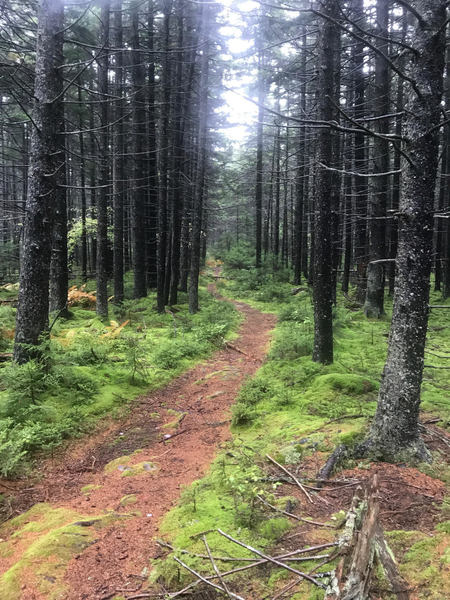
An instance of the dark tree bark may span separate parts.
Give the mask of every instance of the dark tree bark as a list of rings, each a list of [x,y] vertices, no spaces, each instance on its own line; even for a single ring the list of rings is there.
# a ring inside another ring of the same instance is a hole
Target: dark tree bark
[[[361,177],[354,177],[354,183],[355,203],[354,250],[357,273],[357,299],[363,303],[366,293],[366,269],[367,265],[366,244],[367,186],[365,178]],[[352,47],[353,76],[354,94],[354,119],[360,119],[365,117],[365,86],[364,63],[365,49],[364,42],[356,39]],[[362,130],[354,135],[354,163],[355,171],[359,173],[365,173],[367,169],[366,159],[366,136]],[[364,26],[364,0],[353,0],[353,18],[359,26]]]
[[[67,304],[68,282],[69,278],[68,269],[67,228],[67,209],[66,186],[67,182],[66,173],[66,165],[64,160],[56,175],[57,185],[55,197],[54,217],[52,241],[52,248],[50,268],[49,311],[59,311],[60,316],[68,316]],[[65,142],[63,134],[64,124],[64,117],[63,104],[59,108],[61,115],[55,115],[59,123],[62,123],[59,138],[59,147],[63,157],[65,157]]]
[[[394,149],[393,168],[396,172],[393,177],[392,182],[391,211],[398,211],[400,199],[400,194],[401,176],[400,172],[401,162],[401,154],[398,146]],[[388,258],[395,259],[397,253],[398,231],[397,219],[390,218],[388,226],[389,253]],[[397,86],[396,101],[397,110],[402,109],[404,102],[404,83],[403,79],[399,77]],[[394,292],[395,278],[395,260],[388,264],[388,283],[389,295],[392,296]],[[395,121],[395,134],[401,137],[402,131],[402,116],[398,115]],[[404,17],[402,37],[403,41],[406,39],[407,25],[407,19]],[[399,66],[404,69],[404,60]]]
[[[65,168],[64,150],[59,137],[63,124],[62,94],[63,84],[61,66],[63,62],[63,20],[64,16],[63,3],[58,0],[41,0],[38,15],[38,28],[34,95],[36,99],[32,110],[33,126],[31,144],[28,192],[26,206],[18,306],[16,320],[14,359],[18,362],[25,362],[36,353],[28,345],[35,346],[48,325],[49,291],[49,279],[51,252],[50,242],[56,201],[59,171]]]
[[[102,128],[101,132],[100,147],[101,154],[100,159],[100,188],[96,194],[97,206],[97,250],[96,271],[97,293],[96,312],[99,317],[104,318],[108,316],[108,294],[107,290],[108,278],[108,242],[107,235],[108,217],[107,213],[109,182],[108,119],[108,78],[109,54],[107,50],[109,46],[110,12],[110,5],[109,0],[103,0],[100,16],[101,28],[100,36],[101,40],[102,53],[98,60],[98,90],[101,98],[100,111],[100,124]]]
[[[333,363],[333,337],[332,314],[333,290],[332,263],[332,231],[330,197],[332,192],[332,176],[330,171],[319,165],[315,182],[316,194],[315,218],[314,227],[314,274],[313,289],[314,311],[314,341],[313,360],[325,364]],[[334,116],[333,100],[335,89],[336,50],[338,43],[338,32],[335,25],[326,19],[323,23],[319,37],[318,78],[318,119],[322,121],[332,121]],[[328,128],[324,127],[319,130],[317,151],[318,163],[328,166],[331,164],[334,132]],[[336,15],[336,3],[332,0],[324,0],[322,11],[334,19]]]
[[[255,264],[256,268],[261,268],[262,242],[262,214],[263,192],[263,125],[264,111],[263,107],[264,101],[263,52],[259,48],[258,55],[258,111],[257,134],[256,174],[255,199],[255,219],[256,259]],[[260,41],[261,32],[256,32],[257,38]]]
[[[123,120],[124,116],[123,87],[124,76],[123,71],[124,63],[122,51],[115,51],[115,92],[119,98],[115,103],[115,118],[117,122],[113,139],[113,223],[114,229],[113,262],[114,304],[120,304],[124,298],[124,249],[123,245],[124,235],[124,183],[125,175],[124,160],[124,140],[125,130]],[[113,43],[116,48],[123,48],[122,0],[115,0],[113,6],[113,22],[114,30]]]
[[[77,94],[78,94],[79,114],[79,118],[78,123],[80,132],[79,137],[80,163],[80,184],[81,188],[80,192],[81,206],[81,265],[82,280],[87,281],[87,266],[88,256],[86,222],[86,209],[87,209],[85,184],[86,184],[84,151],[84,137],[82,132],[83,126],[83,121],[81,113],[82,103],[81,81],[79,80]]]
[[[278,124],[277,129],[275,145],[275,178],[274,182],[275,192],[274,200],[275,198],[274,206],[273,227],[272,244],[275,262],[278,264],[278,259],[280,251],[280,207],[281,185],[281,128]]]
[[[171,257],[169,302],[172,305],[177,304],[178,298],[178,289],[180,277],[181,235],[183,203],[183,193],[184,189],[181,182],[181,176],[184,160],[184,129],[183,106],[189,103],[190,98],[183,86],[183,71],[184,53],[180,52],[177,56],[174,111],[174,140],[172,156],[171,182],[172,194],[172,220],[171,243],[172,250]],[[180,0],[177,11],[177,17],[178,35],[177,44],[179,48],[183,48],[184,36],[184,2]]]
[[[145,222],[145,212],[147,191],[146,184],[146,162],[144,158],[144,141],[146,134],[145,93],[144,94],[145,76],[144,65],[139,51],[140,47],[139,36],[139,13],[137,5],[133,5],[131,16],[132,75],[133,92],[133,138],[134,142],[133,173],[132,218],[132,231],[134,278],[134,289],[133,294],[136,299],[147,296],[146,273]]]
[[[163,24],[163,43],[164,55],[162,92],[164,107],[161,123],[160,146],[160,177],[158,201],[158,228],[157,251],[157,302],[158,312],[162,313],[165,309],[165,299],[167,286],[166,277],[168,277],[166,270],[166,264],[168,252],[168,184],[169,158],[168,152],[169,144],[169,128],[171,85],[171,62],[169,54],[170,36],[170,19],[172,8],[172,0],[165,0],[163,9],[164,13]]]
[[[207,129],[209,65],[209,40],[208,36],[209,10],[207,6],[202,6],[202,23],[200,40],[205,40],[200,65],[200,88],[198,146],[197,170],[193,204],[192,221],[191,252],[190,271],[188,291],[189,297],[189,313],[194,314],[199,311],[198,289],[200,266],[202,214],[205,189],[205,179],[207,156]]]
[[[149,151],[148,160],[148,199],[146,225],[146,253],[147,275],[147,284],[149,288],[156,288],[157,284],[157,241],[158,219],[158,171],[157,148],[156,119],[155,94],[155,64],[151,55],[148,70],[148,147]],[[147,25],[148,37],[148,47],[151,52],[154,48],[154,15],[153,0],[150,0],[149,4]]]
[[[404,166],[399,215],[399,230],[396,278],[394,296],[394,307],[389,340],[388,355],[382,378],[376,413],[365,448],[384,459],[391,460],[414,458],[427,459],[429,455],[419,435],[419,417],[420,393],[424,363],[424,350],[428,323],[430,278],[432,259],[432,240],[435,184],[438,160],[439,136],[438,125],[440,121],[445,53],[445,33],[446,3],[442,0],[417,0],[411,3],[421,17],[416,26],[414,43],[415,53],[411,57],[410,76],[414,79],[417,92],[410,89],[405,122],[406,143],[405,148],[410,161],[404,161]]]
[[[373,167],[372,171],[376,176],[372,179],[369,209],[369,225],[368,229],[369,241],[369,262],[367,270],[367,285],[364,312],[366,316],[379,318],[384,312],[384,290],[385,284],[384,263],[376,262],[385,258],[386,213],[388,194],[389,176],[380,174],[389,172],[389,144],[386,138],[376,137],[373,142]],[[389,70],[387,61],[378,53],[375,58],[375,95],[374,108],[375,116],[381,116],[389,113]],[[389,8],[389,0],[377,0],[377,11],[376,15],[377,31],[381,37],[376,39],[376,44],[378,48],[384,55],[388,55],[388,43],[384,38],[388,38]],[[387,118],[376,120],[376,132],[383,135],[389,134],[389,124]]]
[[[442,229],[442,296],[444,300],[450,297],[450,220],[448,217],[444,219],[440,219],[440,226]],[[450,208],[450,188],[449,184],[450,170],[450,124],[448,123],[444,126],[443,133],[443,142],[444,150],[442,158],[441,179],[440,192],[442,195],[441,202],[441,206]],[[447,111],[450,109],[450,46],[447,46],[446,54],[445,107]]]

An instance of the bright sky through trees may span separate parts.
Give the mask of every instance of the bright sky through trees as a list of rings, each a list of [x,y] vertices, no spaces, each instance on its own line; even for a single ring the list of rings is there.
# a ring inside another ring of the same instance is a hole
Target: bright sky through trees
[[[227,74],[225,84],[227,88],[223,92],[224,105],[218,111],[226,117],[228,124],[222,131],[231,142],[240,145],[248,136],[257,116],[257,106],[251,102],[242,97],[242,95],[251,95],[256,101],[256,90],[252,90],[249,94],[249,89],[256,80],[256,67],[253,55],[254,40],[250,33],[245,31],[248,24],[244,21],[245,15],[257,9],[258,3],[251,1],[223,0],[224,9],[220,15],[225,25],[219,30],[226,40],[226,52],[221,56],[225,62],[230,62],[243,55],[241,68],[239,70],[233,69]]]

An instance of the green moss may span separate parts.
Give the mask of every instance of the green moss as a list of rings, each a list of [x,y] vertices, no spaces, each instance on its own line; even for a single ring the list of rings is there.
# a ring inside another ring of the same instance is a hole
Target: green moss
[[[408,583],[414,587],[419,600],[440,600],[446,596],[448,589],[448,584],[450,555],[449,551],[450,543],[450,535],[447,524],[442,524],[437,526],[436,530],[431,537],[416,531],[400,531],[388,532],[387,536],[399,563],[400,571]]]
[[[80,491],[81,491],[82,494],[88,495],[93,491],[98,490],[96,489],[101,489],[102,486],[100,485],[93,484],[89,484],[87,485],[82,487]]]
[[[144,475],[148,475],[152,474],[153,475],[159,470],[157,466],[153,463],[149,461],[144,461],[133,465],[129,465],[124,469],[122,473],[122,477],[130,477]]]
[[[48,600],[55,600],[61,597],[65,590],[64,576],[68,562],[77,554],[81,552],[92,543],[96,536],[96,529],[106,526],[117,517],[112,513],[95,517],[86,517],[71,510],[65,509],[54,509],[49,505],[40,503],[19,517],[7,523],[2,527],[2,531],[14,530],[13,538],[17,538],[25,547],[20,557],[11,568],[6,571],[0,578],[0,600],[19,600],[22,596],[22,584],[27,581],[28,573],[31,573],[40,593]]]
[[[119,457],[111,461],[105,465],[104,470],[105,473],[110,473],[118,470],[122,472],[132,459],[131,455]]]
[[[124,496],[120,500],[119,504],[122,506],[126,506],[137,503],[137,496],[134,494],[128,494]]]
[[[269,541],[274,541],[278,540],[281,536],[289,530],[290,526],[289,522],[286,518],[280,517],[269,519],[262,523],[259,529],[259,534],[265,539]]]
[[[313,329],[312,306],[307,292],[291,297],[291,285],[281,275],[252,271],[233,273],[233,282],[221,281],[220,286],[224,293],[266,312],[279,312],[281,317],[269,357],[255,376],[244,384],[233,408],[232,440],[223,448],[206,476],[186,489],[178,506],[168,513],[161,529],[175,547],[197,553],[205,553],[201,535],[205,531],[214,554],[221,555],[248,556],[245,550],[227,541],[215,531],[218,527],[244,541],[263,549],[272,545],[289,524],[255,502],[256,494],[273,492],[271,485],[264,480],[260,466],[266,452],[284,462],[299,462],[304,457],[319,450],[331,452],[337,444],[344,443],[351,446],[361,440],[368,419],[375,411],[377,391],[386,355],[391,300],[386,297],[386,319],[367,320],[362,312],[341,308],[347,301],[338,297],[339,308],[335,312],[335,362],[327,367],[311,361],[310,351]],[[449,407],[448,393],[444,394],[438,378],[433,375],[424,383],[424,397],[427,409],[438,413]],[[415,544],[429,538],[420,532],[390,532],[393,549],[402,559]],[[157,560],[151,580],[161,577],[168,585],[188,577],[170,557],[166,560]],[[317,600],[323,598],[323,591],[304,585],[302,590],[292,597],[304,600]],[[202,559],[182,556],[195,569],[210,568]],[[439,330],[430,332],[429,342],[443,344],[445,335]],[[450,389],[450,371],[443,373],[443,385]],[[344,515],[338,513],[330,520],[334,524],[343,520]],[[333,539],[334,531],[328,530],[320,533]],[[437,530],[436,536],[444,536],[444,531]],[[307,570],[316,565],[301,565]],[[442,319],[442,315],[434,315],[432,319]],[[274,570],[273,582],[279,577]],[[413,562],[410,556],[407,565]]]
[[[172,415],[175,415],[176,417],[175,419],[163,425],[163,428],[168,429],[176,429],[187,413],[183,412],[176,411],[172,409],[168,409],[168,413]]]
[[[183,371],[207,357],[237,328],[241,318],[233,305],[213,298],[203,286],[200,290],[201,311],[195,315],[189,315],[186,296],[180,295],[184,302],[177,306],[176,327],[170,314],[160,315],[154,311],[155,294],[139,300],[126,300],[120,308],[114,308],[115,320],[101,322],[92,311],[74,307],[70,319],[58,319],[53,328],[51,341],[44,349],[51,367],[50,371],[27,366],[9,366],[7,373],[2,366],[2,375],[10,373],[9,379],[15,383],[0,391],[0,474],[7,476],[17,474],[27,466],[35,451],[57,447],[64,439],[87,433],[104,416],[115,418],[122,416],[128,408],[128,402],[143,393],[163,386]],[[0,307],[0,321],[13,325],[13,311],[9,308],[11,319],[3,320],[3,307]],[[131,293],[131,274],[126,275],[126,289]],[[0,347],[3,339],[3,328],[0,328]]]

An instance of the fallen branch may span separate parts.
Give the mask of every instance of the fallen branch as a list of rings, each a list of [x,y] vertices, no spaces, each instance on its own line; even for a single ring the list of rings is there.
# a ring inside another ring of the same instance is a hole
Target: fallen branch
[[[158,442],[160,443],[168,441],[172,439],[189,431],[190,430],[185,429],[170,435],[166,438],[164,437]]]
[[[213,567],[214,571],[219,579],[222,586],[225,591],[227,596],[231,599],[233,597],[232,593],[228,590],[227,586],[220,572],[217,567],[211,554],[211,552],[205,536],[203,536],[203,541],[205,545],[208,555],[208,556]]]
[[[229,342],[225,342],[225,346],[228,348],[233,350],[246,356],[249,356],[248,353],[247,353]]]
[[[174,560],[181,565],[200,580],[215,589],[224,592],[226,591],[218,585],[212,582],[208,579],[204,577],[191,568],[176,557],[174,557]],[[237,600],[244,600],[243,598],[231,592],[228,592],[228,595]]]
[[[264,504],[273,510],[294,519],[295,520],[322,527],[325,527],[333,529],[336,527],[335,526],[324,523],[308,520],[291,513],[290,513],[271,504],[261,497],[260,495],[255,496]]]
[[[227,539],[243,547],[264,559],[297,575],[309,581],[315,585],[324,589],[325,589],[325,586],[315,579],[307,574],[299,571],[288,565],[273,557],[268,556],[256,549],[238,540],[227,534],[220,529],[216,530],[223,536]]]
[[[312,503],[313,503],[311,496],[299,480],[282,465],[280,464],[267,454],[266,453],[266,458],[271,461],[271,462],[277,466],[292,479],[305,495],[311,504]]]
[[[318,486],[323,485],[327,479],[331,476],[336,466],[341,459],[346,455],[347,449],[346,445],[339,445],[334,451],[327,460],[324,466],[320,470],[317,475],[318,481]]]

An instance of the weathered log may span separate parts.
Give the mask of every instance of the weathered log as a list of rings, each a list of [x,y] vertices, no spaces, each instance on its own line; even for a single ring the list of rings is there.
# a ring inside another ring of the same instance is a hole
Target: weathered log
[[[317,475],[317,479],[318,481],[317,486],[320,487],[332,474],[335,468],[341,459],[344,458],[347,452],[347,447],[344,445],[339,445],[334,451],[327,460],[324,466],[320,470]]]
[[[386,543],[381,526],[378,522],[379,505],[377,497],[378,490],[376,474],[370,483],[363,496],[362,489],[358,488],[353,499],[351,508],[348,512],[344,531],[339,540],[341,558],[331,578],[324,600],[368,600],[372,583],[374,571],[377,564],[381,566],[394,594],[401,600],[409,600],[408,587],[399,572],[392,554]]]

